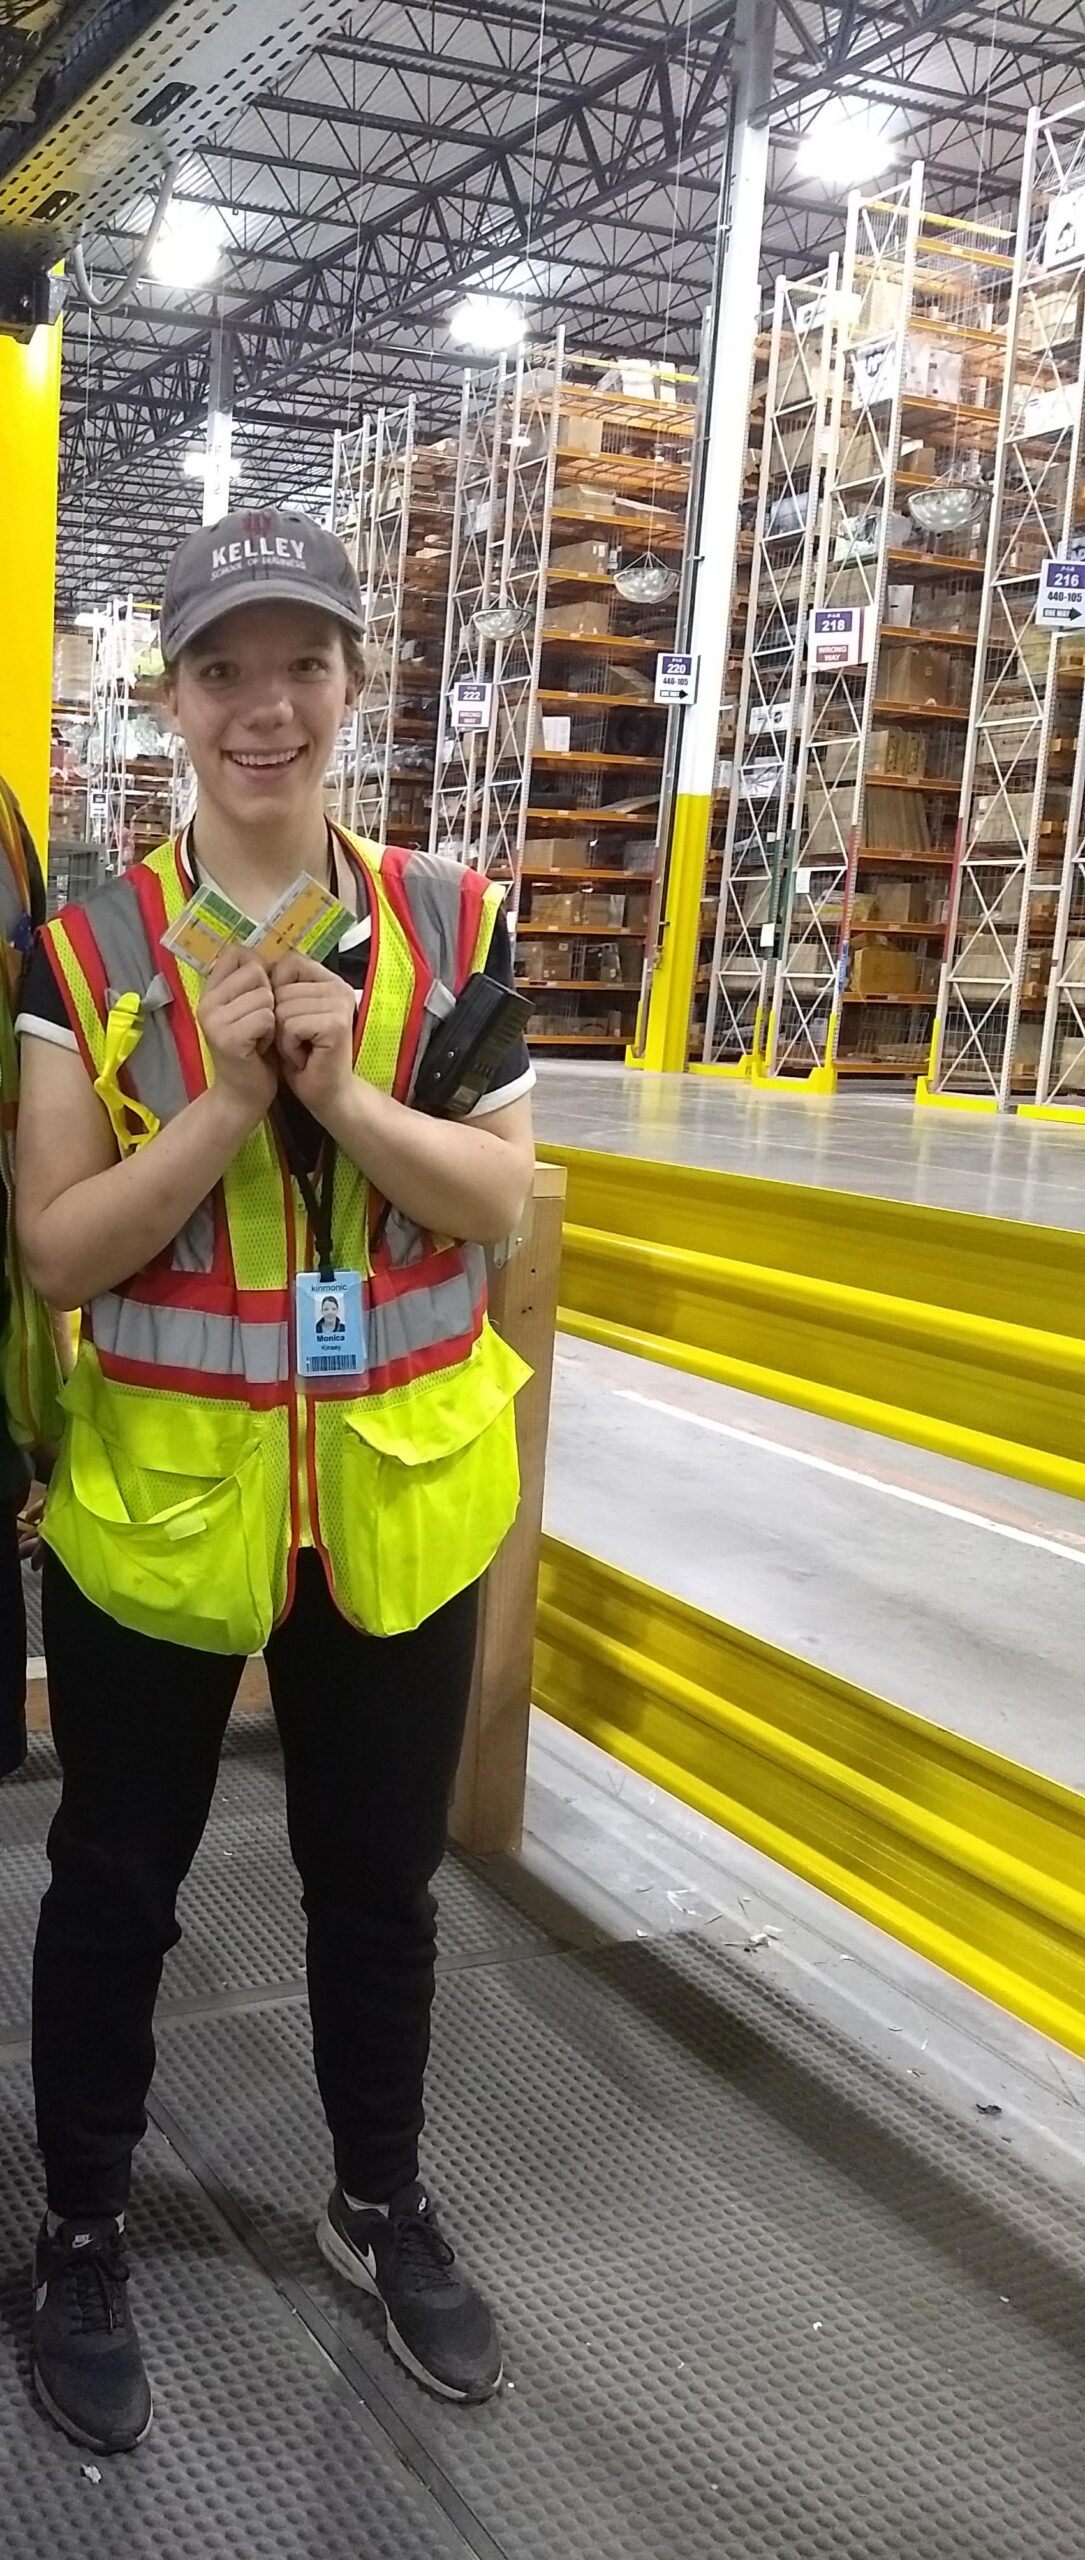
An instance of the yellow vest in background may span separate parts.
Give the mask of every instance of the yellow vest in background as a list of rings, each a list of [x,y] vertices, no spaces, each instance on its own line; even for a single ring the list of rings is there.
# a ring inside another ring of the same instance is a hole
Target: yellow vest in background
[[[368,1364],[362,1383],[295,1379],[293,1289],[296,1271],[315,1267],[310,1224],[269,1119],[247,1138],[214,1194],[155,1264],[86,1308],[79,1360],[64,1395],[66,1426],[43,1532],[85,1594],[125,1626],[201,1650],[240,1654],[258,1651],[290,1604],[299,1549],[319,1552],[333,1597],[347,1620],[379,1636],[414,1628],[486,1570],[515,1517],[519,1490],[513,1399],[530,1372],[487,1323],[485,1262],[481,1249],[426,1235],[374,1197],[362,1173],[337,1154],[331,1213],[336,1266],[363,1274]],[[168,845],[55,921],[46,934],[89,1071],[110,1108],[122,1147],[140,1144],[206,1086],[211,1065],[198,1026],[199,977],[162,947],[162,936],[190,895],[177,846]],[[371,888],[372,942],[356,1034],[357,1075],[405,1100],[429,1032],[487,955],[501,893],[439,856],[386,852],[347,836],[342,842]]]
[[[14,1202],[14,1150],[19,1088],[18,1046],[14,1035],[14,1010],[25,960],[31,913],[30,884],[18,805],[6,784],[0,779],[0,1179],[6,1198],[5,1241],[6,1316],[0,1328],[0,1403],[13,1439],[24,1449],[55,1445],[61,1433],[60,1372],[50,1317],[22,1272],[15,1233]]]

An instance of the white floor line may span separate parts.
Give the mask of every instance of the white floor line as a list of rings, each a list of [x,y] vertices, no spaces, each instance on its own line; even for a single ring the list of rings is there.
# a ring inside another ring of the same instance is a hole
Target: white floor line
[[[857,1469],[775,1439],[632,1390],[612,1389],[618,1398],[770,1455],[779,1457],[934,1514],[1080,1566],[1085,1565],[1085,1546],[1079,1549],[1041,1533],[1028,1531],[908,1487],[886,1481],[867,1470]]]

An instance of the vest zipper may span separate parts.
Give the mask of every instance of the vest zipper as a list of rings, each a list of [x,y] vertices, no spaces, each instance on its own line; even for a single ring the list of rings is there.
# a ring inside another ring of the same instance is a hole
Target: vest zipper
[[[296,1475],[299,1548],[312,1548],[316,1544],[309,1492],[309,1440],[313,1422],[306,1393],[298,1379],[296,1332],[296,1293],[292,1292],[293,1300],[291,1315],[293,1333],[296,1412]],[[310,1222],[304,1211],[295,1207],[295,1272],[311,1269],[314,1246]]]

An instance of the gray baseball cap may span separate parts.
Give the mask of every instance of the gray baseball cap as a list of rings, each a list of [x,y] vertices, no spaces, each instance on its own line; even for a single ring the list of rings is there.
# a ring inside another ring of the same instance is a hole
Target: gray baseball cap
[[[323,610],[356,632],[362,631],[362,604],[358,577],[346,550],[336,535],[304,515],[269,509],[234,513],[189,535],[175,552],[167,576],[160,625],[161,654],[169,666],[204,629],[234,609],[256,601],[299,602]]]

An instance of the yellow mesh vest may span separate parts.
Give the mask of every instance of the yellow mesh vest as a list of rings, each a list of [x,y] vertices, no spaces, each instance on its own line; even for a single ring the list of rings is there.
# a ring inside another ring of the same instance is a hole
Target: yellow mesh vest
[[[347,1618],[377,1634],[414,1627],[485,1569],[512,1522],[518,1494],[513,1398],[529,1373],[487,1325],[481,1309],[471,1344],[437,1343],[427,1373],[382,1393],[327,1397],[295,1384],[252,1404],[108,1376],[91,1344],[85,1344],[66,1398],[70,1420],[46,1518],[46,1534],[86,1593],[126,1625],[207,1651],[258,1650],[290,1600],[292,1559],[301,1543],[319,1547],[334,1595]],[[266,1122],[242,1146],[220,1185],[236,1296],[276,1311],[311,1249],[305,1215]],[[391,1091],[417,985],[411,946],[383,886],[376,849],[350,839],[375,884],[377,952],[356,1072]],[[332,1220],[337,1263],[369,1277],[368,1188],[357,1168],[337,1163]],[[106,1030],[62,924],[51,938],[97,1073],[105,1053]],[[148,858],[171,922],[186,899],[171,846]],[[411,1284],[424,1290],[464,1257],[423,1238]],[[486,894],[474,962],[485,957],[501,897]],[[178,973],[184,1001],[195,1017],[201,981],[183,964]]]

